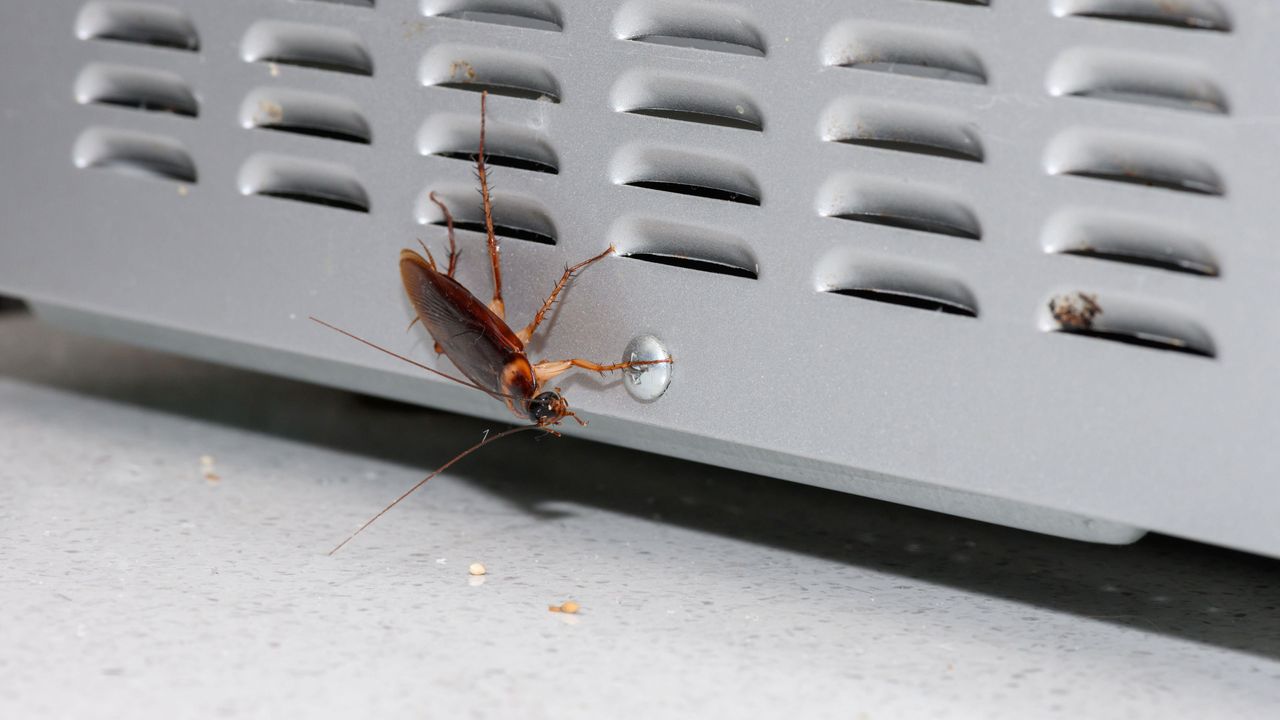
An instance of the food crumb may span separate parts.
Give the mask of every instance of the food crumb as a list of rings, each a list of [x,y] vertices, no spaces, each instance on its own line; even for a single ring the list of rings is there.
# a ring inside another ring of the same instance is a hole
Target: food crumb
[[[484,565],[480,563],[471,563],[468,569],[469,574],[473,576],[482,576],[486,574],[486,569]]]
[[[216,483],[220,480],[220,476],[215,472],[214,463],[214,458],[209,455],[202,455],[200,461],[202,474],[205,480],[210,483]]]
[[[552,605],[548,606],[548,611],[554,613],[577,614],[580,609],[579,603],[570,600],[558,605]]]

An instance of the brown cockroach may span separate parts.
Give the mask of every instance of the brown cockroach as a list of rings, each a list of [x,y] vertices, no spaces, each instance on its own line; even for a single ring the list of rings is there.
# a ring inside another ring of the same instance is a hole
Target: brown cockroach
[[[437,354],[444,354],[467,379],[461,379],[424,365],[313,317],[314,321],[376,349],[425,370],[486,393],[505,403],[518,418],[533,422],[487,437],[460,453],[406,491],[330,551],[330,556],[422,485],[474,451],[501,438],[524,430],[539,429],[558,435],[552,427],[569,417],[583,425],[587,424],[572,412],[559,387],[546,391],[543,384],[574,367],[602,373],[640,366],[672,362],[671,358],[603,364],[577,358],[529,362],[525,347],[563,290],[582,269],[616,252],[612,246],[595,256],[567,268],[528,325],[516,332],[506,322],[499,248],[495,234],[485,158],[485,116],[487,92],[482,92],[479,145],[476,162],[493,282],[493,299],[486,305],[454,278],[459,254],[455,240],[453,218],[445,203],[430,192],[429,199],[441,209],[447,229],[449,253],[443,273],[425,244],[419,243],[426,258],[411,249],[400,250],[399,265],[403,285],[416,314],[409,327],[420,322],[432,337]]]

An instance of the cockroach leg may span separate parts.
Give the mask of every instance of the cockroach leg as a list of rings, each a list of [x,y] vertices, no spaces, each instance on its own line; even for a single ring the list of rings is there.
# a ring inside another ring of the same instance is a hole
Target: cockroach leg
[[[453,216],[443,201],[437,198],[435,192],[433,191],[429,193],[429,199],[440,208],[445,219],[449,244],[448,266],[445,274],[452,279],[456,269],[459,252],[457,248],[455,237],[454,222]]]
[[[516,334],[521,341],[527,344],[537,328],[554,304],[559,294],[575,276],[579,272],[587,266],[600,260],[614,253],[616,249],[611,245],[604,252],[570,267],[567,267],[551,293],[546,299],[535,315],[531,323]]]
[[[492,204],[485,161],[485,123],[487,92],[482,90],[479,143],[479,149],[477,157],[477,173],[480,185],[488,248],[492,266],[494,290],[493,298],[488,308],[505,321],[505,306],[502,296],[502,284],[499,247],[496,238],[492,210]]]
[[[433,270],[438,270],[437,265],[430,251],[420,238],[415,238],[426,256],[429,267]]]
[[[657,360],[632,361],[607,364],[600,364],[581,359],[575,358],[573,359],[552,361],[544,360],[533,365],[533,370],[538,383],[541,384],[561,374],[575,366],[602,374],[608,372],[631,368],[672,362],[671,357]]]

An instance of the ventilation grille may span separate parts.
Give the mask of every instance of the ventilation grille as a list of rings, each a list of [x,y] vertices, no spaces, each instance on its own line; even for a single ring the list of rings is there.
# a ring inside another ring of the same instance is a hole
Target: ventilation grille
[[[871,17],[852,14],[826,22],[806,67],[822,88],[809,110],[772,104],[749,78],[770,73],[771,54],[791,39],[772,37],[750,9],[730,2],[628,0],[608,16],[606,46],[629,59],[614,76],[600,79],[601,96],[579,98],[555,71],[563,60],[550,44],[569,39],[565,5],[544,0],[418,0],[418,12],[435,28],[449,28],[421,46],[412,74],[424,99],[413,149],[428,168],[426,182],[413,188],[412,221],[426,226],[445,223],[429,193],[447,202],[462,233],[485,232],[472,177],[479,132],[477,113],[459,111],[458,98],[486,91],[497,97],[487,117],[487,164],[521,174],[519,189],[495,189],[495,231],[506,238],[553,246],[561,239],[547,199],[556,194],[563,163],[553,132],[562,104],[609,114],[620,124],[602,176],[628,207],[610,221],[607,239],[646,272],[723,275],[731,282],[769,277],[767,239],[752,233],[763,213],[808,213],[837,247],[813,265],[814,283],[795,291],[825,293],[851,312],[910,312],[986,320],[971,269],[1001,260],[1016,243],[1037,243],[1055,269],[1021,322],[1042,330],[1216,358],[1217,346],[1193,306],[1138,287],[1114,287],[1114,267],[1202,285],[1224,276],[1222,255],[1212,224],[1173,224],[1162,218],[1170,196],[1211,209],[1232,192],[1225,168],[1200,137],[1128,124],[1138,114],[1197,119],[1207,130],[1232,118],[1234,85],[1198,53],[1152,50],[1152,43],[1123,43],[1126,33],[1168,33],[1170,48],[1229,36],[1236,20],[1218,0],[1046,0],[1053,14],[1043,21],[1091,39],[1054,49],[1041,69],[1046,101],[1080,113],[1047,133],[1035,172],[1087,202],[1047,207],[1037,238],[1008,238],[983,223],[991,192],[1008,192],[989,178],[1007,140],[984,126],[984,106],[1002,102],[1003,69],[975,29],[1003,7],[981,0],[925,0]],[[317,24],[315,11],[246,22],[230,58],[263,72],[227,113],[210,111],[192,84],[203,42],[187,11],[158,1],[90,0],[75,17],[75,35],[90,48],[115,46],[87,61],[75,77],[72,95],[88,118],[71,151],[76,167],[193,185],[200,175],[187,144],[192,124],[237,118],[247,140],[234,182],[244,196],[307,203],[317,212],[371,213],[374,201],[358,169],[377,140],[375,108],[365,106],[378,66],[361,24]],[[808,208],[777,208],[757,149],[795,139],[771,134],[765,109],[788,116],[816,111],[812,151],[827,162],[811,187]],[[329,3],[375,19],[375,0],[304,0],[296,8]]]
[[[820,61],[837,97],[821,110],[817,130],[829,157],[842,168],[858,168],[871,159],[887,160],[897,156],[940,169],[968,167],[978,179],[988,154],[978,121],[943,105],[858,93],[860,72],[883,74],[886,87],[902,87],[908,96],[927,97],[921,90],[928,85],[967,86],[983,93],[990,74],[973,41],[961,32],[925,26],[850,19],[833,23],[820,44]],[[979,301],[957,267],[925,260],[937,242],[959,249],[966,244],[978,249],[984,237],[983,225],[968,195],[978,188],[925,182],[907,169],[915,165],[894,163],[880,167],[903,168],[898,176],[862,170],[843,170],[831,173],[818,188],[815,203],[819,216],[855,223],[846,227],[833,227],[831,233],[843,245],[823,259],[816,269],[816,290],[881,305],[884,312],[926,311],[934,315],[979,318]],[[889,256],[864,245],[866,236],[883,238],[882,245],[897,253]],[[946,4],[984,6],[986,2],[954,2]]]
[[[178,124],[199,117],[201,109],[198,97],[181,72],[129,64],[130,55],[136,53],[138,62],[146,62],[148,48],[198,53],[201,43],[195,25],[182,10],[157,3],[98,1],[86,3],[75,18],[75,36],[86,42],[107,41],[133,47],[115,55],[123,62],[89,62],[79,72],[71,89],[75,101],[84,106],[101,106],[105,112],[96,116],[109,125],[95,122],[76,137],[72,150],[72,161],[78,168],[110,170],[117,176],[158,179],[178,182],[180,193],[187,193],[187,185],[197,183],[198,171],[190,152],[178,137],[182,129],[176,124],[172,131],[130,130],[125,112],[171,115]]]
[[[348,165],[327,158],[337,144],[372,145],[375,133],[368,115],[360,105],[346,96],[285,85],[277,82],[251,89],[240,103],[239,120],[242,127],[251,131],[265,131],[311,138],[307,155],[268,152],[251,154],[241,166],[236,182],[243,195],[294,201],[348,212],[369,213],[373,203],[358,173]],[[262,20],[249,25],[240,42],[241,57],[245,62],[267,64],[271,78],[279,78],[281,65],[303,68],[302,73],[369,78],[375,73],[372,55],[361,36],[345,28],[278,20]],[[337,2],[372,9],[373,2]]]
[[[1134,132],[1115,128],[1113,123],[1068,127],[1053,136],[1044,151],[1045,170],[1060,182],[1103,183],[1122,193],[1124,212],[1114,210],[1116,196],[1106,196],[1095,206],[1084,204],[1056,212],[1047,219],[1042,230],[1042,248],[1050,254],[1083,260],[1072,266],[1086,288],[1053,289],[1041,306],[1041,329],[1212,358],[1218,353],[1208,329],[1172,299],[1098,287],[1094,289],[1087,273],[1105,264],[1131,266],[1134,272],[1163,272],[1195,283],[1219,278],[1223,271],[1213,247],[1214,239],[1196,224],[1172,224],[1163,218],[1161,196],[1172,192],[1192,203],[1205,204],[1203,217],[1229,193],[1228,179],[1196,137],[1158,132]],[[1121,47],[1068,47],[1050,63],[1045,84],[1058,103],[1114,103],[1136,106],[1148,112],[1203,115],[1206,132],[1229,115],[1231,105],[1224,85],[1209,67],[1198,64],[1185,53],[1152,54]],[[1214,0],[1053,0],[1053,12],[1064,21],[1128,23],[1134,33],[1143,25],[1157,31],[1191,30],[1229,32],[1232,24],[1225,10]]]

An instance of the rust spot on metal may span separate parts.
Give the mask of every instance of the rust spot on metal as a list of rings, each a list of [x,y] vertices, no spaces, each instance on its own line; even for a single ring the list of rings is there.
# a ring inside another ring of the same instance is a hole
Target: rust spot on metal
[[[1063,329],[1085,331],[1092,330],[1095,318],[1103,312],[1102,307],[1098,304],[1096,295],[1082,292],[1076,292],[1072,294],[1054,297],[1050,300],[1048,306],[1053,318]]]

